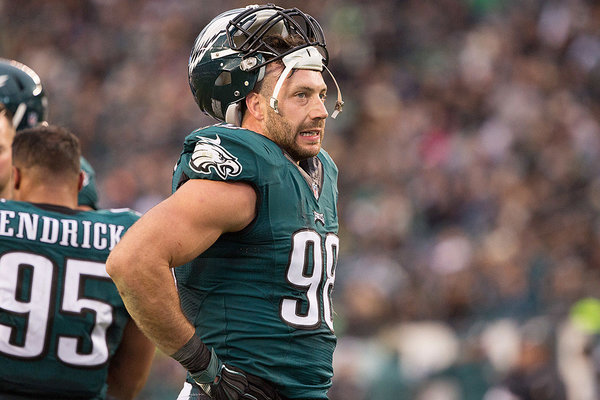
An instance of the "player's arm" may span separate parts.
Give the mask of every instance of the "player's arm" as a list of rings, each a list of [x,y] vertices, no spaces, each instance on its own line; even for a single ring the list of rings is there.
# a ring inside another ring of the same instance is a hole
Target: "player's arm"
[[[230,183],[205,180],[190,180],[181,186],[173,195],[150,210],[131,227],[111,253],[107,261],[107,270],[113,279],[130,314],[140,328],[156,345],[159,349],[181,363],[191,374],[192,378],[206,390],[210,390],[214,399],[238,399],[248,390],[262,391],[261,386],[253,389],[243,371],[223,364],[212,350],[208,349],[195,333],[195,329],[182,312],[171,269],[192,260],[211,246],[223,233],[239,231],[251,223],[255,216],[257,196],[252,186],[245,183]]]
[[[231,183],[194,179],[183,184],[175,193],[142,216],[126,233],[107,259],[107,271],[113,279],[129,312],[141,330],[167,355],[172,355],[194,336],[195,330],[182,313],[171,269],[192,260],[213,244],[222,233],[242,230],[254,219],[257,197],[253,188],[247,183]]]
[[[147,379],[155,352],[155,346],[139,329],[133,320],[130,320],[126,326],[124,331],[122,340],[118,348],[110,362],[107,381],[108,385],[108,389],[107,393],[110,397],[121,400],[133,400],[143,387]]]

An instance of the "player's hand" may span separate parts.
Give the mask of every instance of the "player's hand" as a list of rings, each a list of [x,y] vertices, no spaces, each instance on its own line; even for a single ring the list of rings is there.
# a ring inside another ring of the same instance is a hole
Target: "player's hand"
[[[247,378],[243,371],[237,368],[223,364],[213,384],[206,384],[200,385],[206,393],[208,393],[214,400],[257,400],[255,397],[247,393],[248,385]]]
[[[211,358],[208,367],[204,370],[190,375],[194,380],[203,390],[207,394],[213,399],[218,400],[259,400],[251,394],[246,393],[248,388],[248,381],[244,372],[237,368],[222,363],[218,358],[213,350],[211,350]]]
[[[260,400],[280,400],[280,397],[272,385],[260,378],[252,375],[247,374],[248,386],[247,393],[251,396],[253,396],[249,398]]]

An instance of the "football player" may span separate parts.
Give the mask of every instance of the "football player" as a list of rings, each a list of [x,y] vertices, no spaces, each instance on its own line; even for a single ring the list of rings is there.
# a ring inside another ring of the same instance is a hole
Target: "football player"
[[[173,177],[173,195],[145,214],[112,251],[106,266],[134,319],[159,348],[181,363],[190,372],[179,399],[326,399],[332,376],[332,357],[336,343],[331,298],[338,256],[337,167],[321,146],[328,114],[324,102],[327,90],[322,74],[329,60],[323,32],[316,20],[296,8],[286,9],[270,4],[231,10],[214,18],[197,37],[189,61],[189,81],[194,98],[202,111],[224,123],[197,130],[187,137]],[[339,88],[335,114],[342,110]]]
[[[13,126],[17,131],[46,123],[48,103],[44,88],[37,73],[27,66],[17,61],[0,58],[0,103],[4,104],[12,121]],[[85,177],[83,186],[79,194],[79,204],[82,209],[90,210],[97,209],[98,196],[95,179],[95,173],[89,162],[82,157],[81,161],[82,171]],[[3,168],[0,173],[4,172]]]
[[[88,212],[77,210],[77,195],[83,181],[80,165],[79,140],[64,128],[39,125],[19,132],[15,137],[12,147],[14,200],[0,200],[0,366],[0,399],[133,399],[142,387],[148,375],[154,353],[154,346],[141,332],[128,314],[116,288],[105,270],[106,258],[121,236],[139,216],[128,210],[112,211],[108,210]]]

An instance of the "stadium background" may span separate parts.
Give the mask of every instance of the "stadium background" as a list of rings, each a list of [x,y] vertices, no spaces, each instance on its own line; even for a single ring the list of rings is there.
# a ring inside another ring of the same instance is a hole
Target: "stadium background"
[[[570,400],[596,399],[596,335],[600,328],[600,218],[600,3],[596,1],[484,0],[310,0],[278,2],[283,7],[298,6],[321,22],[326,33],[332,69],[341,86],[346,106],[338,120],[329,122],[324,146],[340,167],[340,217],[342,246],[335,291],[336,328],[339,338],[331,400],[394,399],[447,400],[507,400],[505,385],[531,386],[550,381],[547,395],[535,399],[559,399],[557,382],[564,382]],[[196,107],[187,84],[187,60],[195,36],[212,17],[225,10],[248,4],[240,1],[153,0],[33,1],[0,0],[0,56],[21,61],[39,73],[49,98],[49,121],[69,127],[82,139],[83,153],[97,171],[101,207],[129,207],[143,212],[170,194],[170,176],[184,137],[195,128],[214,123]],[[167,357],[158,353],[149,382],[139,398],[151,400],[173,399],[182,384],[183,370]]]

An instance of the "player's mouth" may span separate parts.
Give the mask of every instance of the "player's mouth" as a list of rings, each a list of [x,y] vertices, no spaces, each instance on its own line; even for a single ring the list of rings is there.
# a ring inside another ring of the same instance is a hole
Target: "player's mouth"
[[[321,129],[310,129],[312,130],[308,130],[302,131],[298,134],[302,137],[309,139],[318,139],[321,135]]]

